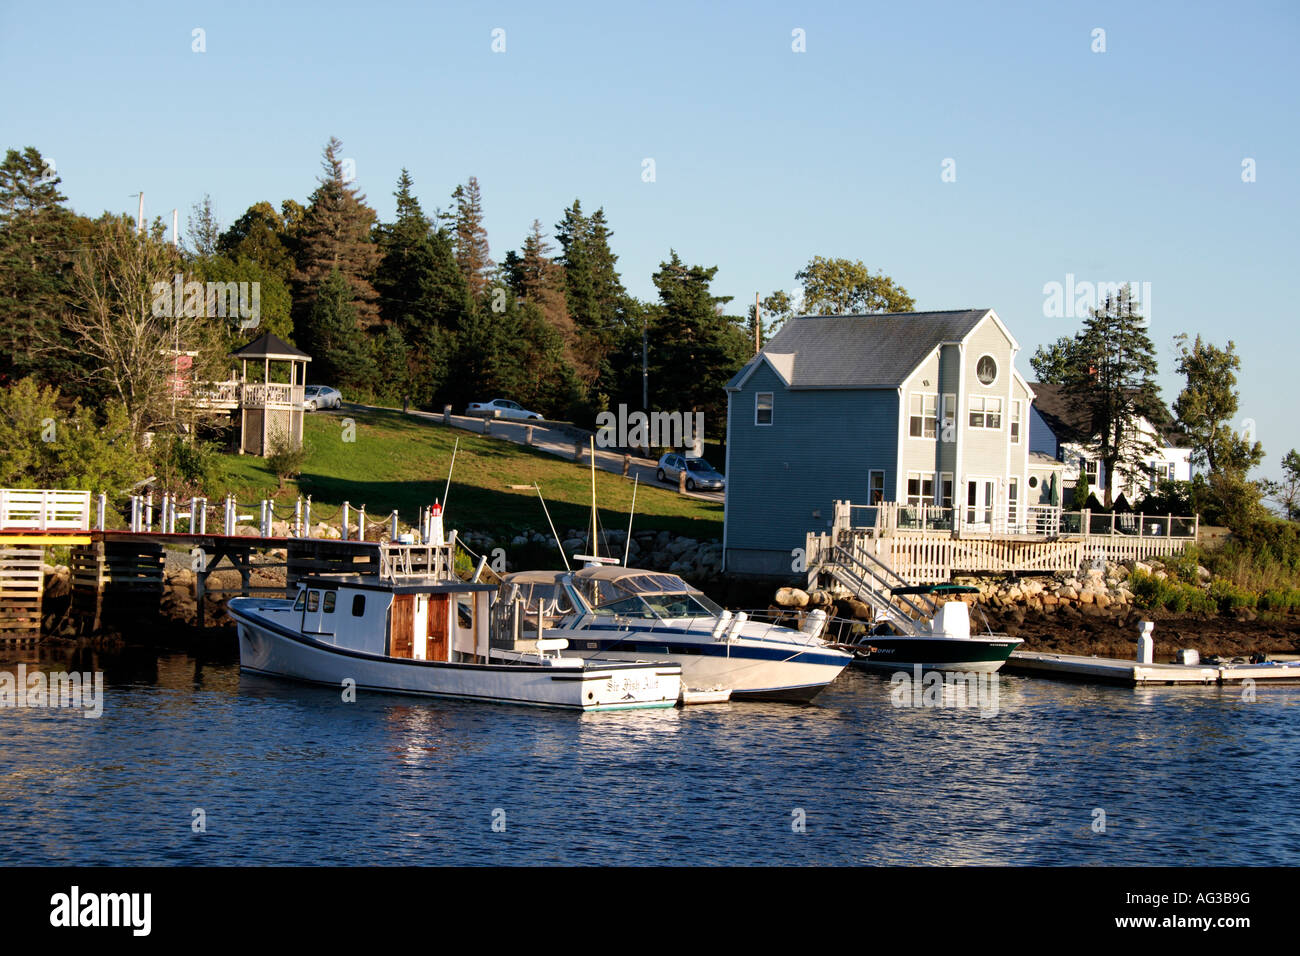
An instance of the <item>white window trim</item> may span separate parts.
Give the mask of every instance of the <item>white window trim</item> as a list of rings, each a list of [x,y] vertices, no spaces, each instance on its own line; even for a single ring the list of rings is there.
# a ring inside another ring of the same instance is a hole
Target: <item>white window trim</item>
[[[1007,418],[1003,396],[987,395],[973,395],[968,396],[968,408],[967,417],[968,427],[972,429],[992,431],[1001,431],[1003,427],[1003,421]],[[981,421],[986,421],[989,413],[988,402],[994,402],[998,404],[997,414],[999,418],[999,424],[995,426],[970,424],[970,416],[976,413],[975,405],[977,401],[982,404],[978,412],[981,417]]]
[[[910,392],[909,397],[909,413],[907,417],[907,439],[914,441],[922,441],[933,442],[941,437],[940,398],[939,393],[923,392]],[[927,417],[925,413],[926,400],[933,398],[935,402],[935,433],[932,437],[924,435],[924,423]],[[911,435],[911,422],[914,417],[919,417],[922,421],[922,435]],[[921,398],[921,412],[919,416],[912,414],[912,398]]]
[[[909,470],[906,475],[907,484],[915,477],[921,490],[918,502],[912,503],[910,491],[905,494],[905,504],[910,507],[915,507],[923,504],[931,505],[936,502],[939,491],[939,486],[937,482],[938,474],[932,471]],[[928,476],[932,486],[929,500],[925,497],[923,487]],[[908,487],[905,483],[905,492]]]
[[[755,392],[754,423],[757,426],[768,427],[774,424],[775,414],[775,392]],[[760,400],[765,395],[768,397],[772,421],[764,422],[759,421],[759,408]]]
[[[982,386],[988,388],[994,387],[998,381],[1002,370],[1001,364],[996,357],[991,353],[984,353],[980,355],[975,364],[975,380]],[[994,376],[989,382],[985,383],[979,376],[979,365],[985,357],[993,361],[995,371]]]
[[[880,481],[879,488],[881,495],[881,504],[885,501],[885,469],[870,469],[868,473],[868,504],[872,505],[876,504],[871,499],[873,483],[872,478],[875,475],[880,475]]]
[[[955,477],[953,472],[940,472],[938,481],[936,485],[936,503],[941,507],[951,507],[955,506],[956,486]],[[948,503],[944,503],[943,486],[945,481],[951,483],[952,489],[952,498]]]
[[[1010,403],[1010,414],[1008,418],[1008,431],[1010,443],[1018,445],[1022,443],[1024,436],[1024,425],[1023,400],[1013,399]],[[1010,426],[1016,426],[1015,430]]]

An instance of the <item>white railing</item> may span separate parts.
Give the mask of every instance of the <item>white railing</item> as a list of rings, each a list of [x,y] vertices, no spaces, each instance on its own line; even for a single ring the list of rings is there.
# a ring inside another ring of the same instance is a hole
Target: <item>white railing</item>
[[[242,390],[241,403],[247,407],[301,407],[304,400],[304,386],[276,383],[245,383]]]
[[[61,529],[90,530],[90,491],[7,489],[0,489],[0,530],[38,530]]]
[[[868,507],[836,502],[834,531],[850,529],[884,535],[911,533],[963,537],[1025,537],[1042,539],[1111,537],[1118,538],[1196,540],[1199,528],[1199,516],[1155,515],[1140,513],[1093,513],[1088,510],[1068,512],[1057,506],[1034,505],[1011,508],[1006,505],[945,507],[936,505],[887,502]]]

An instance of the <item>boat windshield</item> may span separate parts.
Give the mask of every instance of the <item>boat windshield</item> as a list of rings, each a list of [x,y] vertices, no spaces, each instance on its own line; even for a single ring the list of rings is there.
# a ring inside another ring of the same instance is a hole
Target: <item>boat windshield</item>
[[[703,594],[676,575],[656,572],[625,574],[614,579],[593,579],[584,583],[592,603],[598,606],[612,604],[630,596],[641,597],[666,616],[678,617],[721,614],[722,609]],[[666,612],[670,607],[673,613]]]
[[[715,617],[720,611],[708,598],[697,592],[684,592],[675,594],[651,594],[627,597],[597,606],[594,610],[596,615],[651,619],[664,619],[706,617]]]

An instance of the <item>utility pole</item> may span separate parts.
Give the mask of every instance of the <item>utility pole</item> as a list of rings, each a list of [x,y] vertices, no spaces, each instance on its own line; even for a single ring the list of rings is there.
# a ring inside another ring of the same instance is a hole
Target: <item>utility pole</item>
[[[642,369],[643,398],[642,405],[643,411],[649,412],[648,405],[648,318],[643,314]]]
[[[144,235],[144,195],[142,190],[139,194],[138,219],[138,231],[140,235]]]
[[[173,209],[173,243],[174,247],[179,248],[178,214],[178,209]]]

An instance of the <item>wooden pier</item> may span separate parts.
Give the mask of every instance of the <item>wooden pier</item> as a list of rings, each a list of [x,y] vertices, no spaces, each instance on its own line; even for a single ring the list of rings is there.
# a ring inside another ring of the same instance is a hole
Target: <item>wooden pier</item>
[[[155,513],[151,497],[133,496],[130,503],[131,530],[106,530],[106,500],[100,496],[93,521],[90,492],[0,489],[0,641],[33,643],[40,638],[45,547],[69,546],[71,578],[70,614],[76,631],[83,634],[158,621],[166,586],[169,551],[175,570],[179,551],[188,552],[182,560],[192,573],[197,626],[206,626],[207,600],[230,596],[274,593],[292,595],[303,576],[326,574],[381,575],[385,564],[384,536],[391,540],[398,531],[397,512],[389,513],[387,521],[369,524],[377,539],[367,540],[365,510],[342,505],[343,538],[306,537],[311,527],[311,504],[299,501],[286,535],[272,535],[274,511],[264,500],[255,534],[238,534],[241,508],[230,498],[214,511],[214,523],[223,533],[207,534],[208,504],[204,498],[190,501],[188,512],[172,497],[163,496]],[[254,582],[254,571],[284,571],[284,584],[271,587]],[[214,587],[213,575],[227,570],[239,573],[239,587]],[[421,510],[418,539],[432,531],[430,514]]]
[[[1249,664],[1208,664],[1146,663],[1110,658],[1025,651],[1014,651],[1004,666],[1007,672],[1042,677],[1133,686],[1146,685],[1210,685],[1241,684],[1248,680],[1267,683],[1300,682],[1300,662]]]

